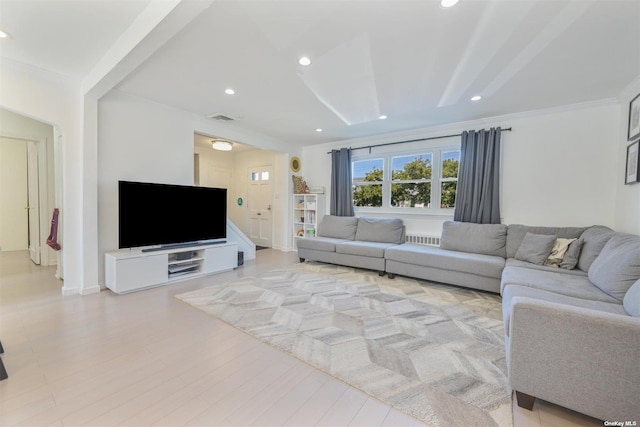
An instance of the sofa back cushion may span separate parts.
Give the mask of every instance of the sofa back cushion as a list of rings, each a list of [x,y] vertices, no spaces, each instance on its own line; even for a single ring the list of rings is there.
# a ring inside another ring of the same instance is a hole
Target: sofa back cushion
[[[350,240],[355,240],[356,230],[357,232],[358,218],[356,217],[336,216],[330,215],[324,215],[324,216],[318,227],[318,236]]]
[[[585,227],[556,227],[534,226],[530,226],[518,224],[512,224],[507,226],[506,253],[506,258],[515,258],[515,255],[521,244],[527,232],[534,234],[549,235],[554,235],[560,238],[571,239],[580,237],[585,230]]]
[[[443,225],[443,230],[440,245],[442,249],[478,254],[497,256],[504,258],[506,253],[505,246],[506,246],[507,226],[503,224],[481,224],[451,221],[446,221]]]
[[[580,237],[583,242],[577,267],[583,271],[588,272],[591,265],[598,256],[607,242],[615,233],[613,230],[606,226],[596,225],[585,230]]]
[[[604,292],[622,302],[628,290],[640,277],[640,236],[622,233],[615,233],[608,241],[600,253],[591,265],[588,272],[589,280]]]
[[[625,295],[623,302],[623,307],[628,314],[635,317],[640,317],[640,279],[638,279],[629,289]]]
[[[390,219],[368,218],[363,217],[358,218],[357,229],[355,236],[355,240],[360,241],[365,241],[400,244],[404,243],[405,235],[405,228],[402,219]]]

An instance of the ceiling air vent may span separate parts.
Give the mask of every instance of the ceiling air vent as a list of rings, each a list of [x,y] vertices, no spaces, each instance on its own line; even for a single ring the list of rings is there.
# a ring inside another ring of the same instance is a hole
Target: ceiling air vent
[[[218,113],[213,114],[209,115],[207,117],[208,119],[226,122],[235,121],[236,119],[230,116]]]

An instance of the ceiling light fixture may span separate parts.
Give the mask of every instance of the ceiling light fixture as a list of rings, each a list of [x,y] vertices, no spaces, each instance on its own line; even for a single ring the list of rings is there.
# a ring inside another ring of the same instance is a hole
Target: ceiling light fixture
[[[301,57],[298,62],[299,62],[300,65],[307,66],[311,64],[311,60],[308,57],[304,56],[305,57]]]
[[[478,95],[476,95],[471,98],[471,101],[475,101],[474,102],[478,101],[482,99],[482,96]]]
[[[235,93],[234,89],[230,88],[229,88],[225,90],[225,93],[229,95],[234,95]]]
[[[324,129],[318,128],[316,128],[316,132],[322,132],[323,130]]]
[[[0,39],[12,38],[11,37],[11,35],[5,31],[4,30],[0,30]]]
[[[388,118],[387,117],[386,115],[380,115],[379,118],[380,120],[384,120]]]
[[[212,141],[212,149],[222,151],[231,151],[233,147],[233,143],[232,142],[220,139],[215,139],[213,140]]]
[[[459,0],[441,0],[441,6],[444,8],[449,8],[457,4]]]

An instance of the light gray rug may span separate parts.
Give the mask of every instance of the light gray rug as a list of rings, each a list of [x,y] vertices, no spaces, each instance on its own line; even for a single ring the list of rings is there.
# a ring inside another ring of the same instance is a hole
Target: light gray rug
[[[304,361],[418,419],[435,426],[512,426],[511,397],[506,371],[501,303],[498,295],[399,277],[392,280],[364,270],[308,262],[263,274],[178,295],[180,300],[221,319],[241,330]]]

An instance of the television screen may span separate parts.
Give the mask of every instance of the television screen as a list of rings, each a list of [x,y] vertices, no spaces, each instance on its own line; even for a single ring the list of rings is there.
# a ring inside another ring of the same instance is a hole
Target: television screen
[[[227,189],[124,181],[119,181],[118,199],[119,203],[119,248],[126,248],[199,242],[226,238]]]

